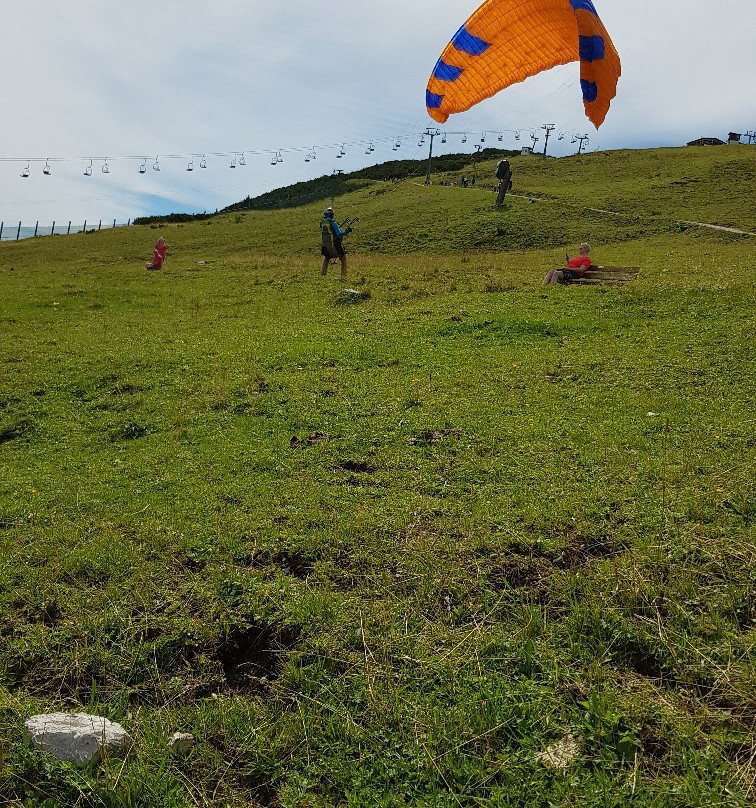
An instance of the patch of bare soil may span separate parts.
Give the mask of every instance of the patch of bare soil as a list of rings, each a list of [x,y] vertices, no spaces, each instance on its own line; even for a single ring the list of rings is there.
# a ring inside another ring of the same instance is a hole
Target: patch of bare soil
[[[250,694],[263,691],[279,676],[286,656],[294,647],[298,638],[298,631],[293,628],[262,624],[236,628],[218,645],[213,655],[221,664],[227,687],[235,693]]]

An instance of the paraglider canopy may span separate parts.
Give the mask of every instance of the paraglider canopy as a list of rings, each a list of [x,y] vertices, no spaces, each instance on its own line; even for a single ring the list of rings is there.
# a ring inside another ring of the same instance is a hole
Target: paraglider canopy
[[[597,128],[601,125],[616,94],[616,87],[621,71],[619,56],[591,0],[486,0],[459,30],[443,52],[434,69],[427,87],[426,104],[429,115],[437,122],[445,123],[450,114],[465,111],[509,86],[558,65],[580,60],[581,87],[586,114]]]

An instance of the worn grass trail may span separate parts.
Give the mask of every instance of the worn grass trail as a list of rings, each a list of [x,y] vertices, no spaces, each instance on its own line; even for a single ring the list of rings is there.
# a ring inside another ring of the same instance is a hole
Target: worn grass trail
[[[2,377],[0,416],[0,792],[12,805],[161,806],[612,806],[747,806],[754,799],[754,514],[754,334],[753,247],[748,239],[711,233],[665,232],[637,241],[627,231],[600,247],[600,259],[644,267],[638,282],[621,288],[540,288],[542,272],[560,257],[550,244],[508,252],[354,254],[350,282],[371,293],[359,306],[336,306],[339,279],[317,275],[319,261],[299,255],[296,231],[290,256],[248,249],[278,214],[248,215],[168,230],[173,250],[164,273],[143,273],[138,250],[155,233],[145,228],[3,247]],[[20,731],[25,716],[58,707],[93,710],[123,723],[138,741],[130,756],[81,772],[30,750]],[[578,741],[578,757],[564,770],[550,770],[536,756],[568,735]],[[164,739],[174,730],[193,731],[199,742],[187,760],[170,757]],[[469,198],[457,191],[454,215],[469,219]]]

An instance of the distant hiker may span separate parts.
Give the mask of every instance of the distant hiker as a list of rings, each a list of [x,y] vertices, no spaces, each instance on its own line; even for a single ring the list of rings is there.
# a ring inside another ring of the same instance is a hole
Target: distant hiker
[[[320,225],[321,231],[321,254],[323,258],[321,275],[326,275],[329,263],[338,258],[341,265],[341,278],[346,278],[347,272],[347,261],[346,252],[343,246],[343,239],[353,231],[348,225],[344,231],[334,219],[334,211],[332,207],[327,207],[324,212]]]
[[[467,177],[463,176],[460,181],[460,185],[462,188],[466,188],[468,183],[467,181]]]
[[[512,170],[508,160],[504,159],[497,164],[496,176],[499,181],[496,206],[501,207],[504,202],[506,194],[512,187]]]
[[[579,246],[579,254],[571,259],[565,252],[566,264],[565,268],[560,270],[556,269],[550,270],[545,277],[543,283],[546,286],[558,283],[567,284],[572,281],[583,277],[586,270],[590,268],[592,264],[591,259],[588,257],[591,249],[589,244],[584,243]]]
[[[165,239],[160,237],[155,245],[152,261],[146,265],[146,269],[151,270],[158,270],[162,269],[168,247]]]

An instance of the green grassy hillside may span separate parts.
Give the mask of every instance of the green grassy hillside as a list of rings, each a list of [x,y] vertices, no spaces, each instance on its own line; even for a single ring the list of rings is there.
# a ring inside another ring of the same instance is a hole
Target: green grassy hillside
[[[13,808],[347,807],[637,806],[644,808],[752,805],[756,794],[756,541],[754,238],[678,225],[682,219],[749,228],[753,223],[755,150],[744,148],[605,153],[556,161],[514,159],[515,196],[498,212],[479,172],[478,188],[373,183],[337,199],[339,216],[361,216],[350,246],[350,284],[367,293],[360,305],[338,306],[339,278],[319,275],[318,221],[323,203],[289,210],[225,214],[204,222],[113,230],[0,245],[0,777],[0,796]],[[33,750],[22,733],[25,717],[55,709],[95,711],[123,724],[136,740],[129,755],[81,771]],[[624,287],[540,287],[543,273],[584,238],[592,241],[597,261],[641,266],[639,280]],[[172,244],[164,272],[143,270],[157,234]],[[198,742],[187,758],[172,756],[165,741],[175,731],[192,731]]]
[[[371,181],[387,182],[397,180],[425,178],[427,159],[390,161],[346,174],[328,175],[271,191],[254,198],[248,198],[225,208],[222,212],[228,212],[300,207],[309,203],[321,203],[327,200],[332,202],[336,198],[366,186]],[[469,154],[458,153],[438,156],[433,161],[433,167],[436,173],[445,174],[467,172],[471,167]],[[479,153],[478,162],[489,161],[515,156],[518,152],[489,148]]]
[[[495,161],[479,162],[475,168],[479,180],[475,189],[442,185],[472,173],[471,167],[458,173],[435,175],[435,184],[425,188],[420,177],[397,183],[339,178],[335,191],[328,177],[318,194],[336,206],[337,217],[359,216],[361,221],[349,242],[354,253],[452,253],[552,249],[560,262],[565,247],[586,240],[598,246],[687,229],[681,221],[696,221],[752,231],[756,215],[753,188],[756,171],[756,149],[729,147],[606,152],[556,160],[536,156],[512,158],[514,191],[500,211],[494,208]],[[317,254],[319,247],[318,224],[325,201],[321,200],[293,209],[232,212],[189,224],[152,224],[170,238],[174,264],[181,260],[241,257],[251,252],[281,256]],[[60,240],[54,245],[45,242],[44,252],[52,260],[97,258],[100,250],[108,263],[121,258],[136,261],[150,254],[149,237],[138,229],[99,235],[96,245],[87,234]],[[9,257],[37,248],[30,243],[2,245]],[[367,183],[348,193],[349,182]],[[76,239],[88,239],[84,252]]]

